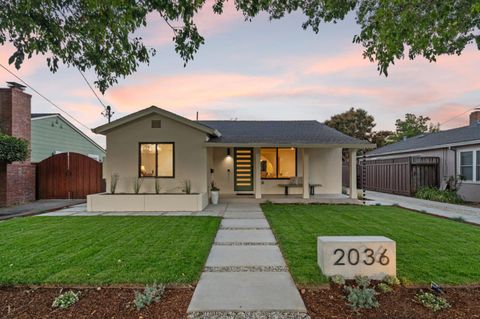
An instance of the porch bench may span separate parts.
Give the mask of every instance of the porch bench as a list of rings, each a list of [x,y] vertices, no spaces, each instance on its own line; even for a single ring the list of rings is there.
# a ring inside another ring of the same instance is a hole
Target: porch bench
[[[289,195],[289,188],[296,188],[303,187],[303,184],[301,183],[288,183],[284,184],[278,184],[279,187],[284,187],[284,193],[285,195]],[[315,191],[315,187],[319,186],[323,186],[320,184],[309,184],[309,191],[310,195],[314,195]]]

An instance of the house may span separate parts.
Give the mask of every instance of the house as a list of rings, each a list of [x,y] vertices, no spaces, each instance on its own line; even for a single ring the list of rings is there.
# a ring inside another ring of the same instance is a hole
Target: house
[[[475,111],[470,114],[470,122],[468,126],[461,127],[434,133],[424,134],[376,149],[366,154],[367,160],[389,159],[393,159],[405,157],[410,157],[418,159],[429,157],[434,157],[438,158],[438,172],[439,180],[444,180],[452,176],[460,176],[463,180],[458,193],[465,201],[480,202],[480,111]]]
[[[212,181],[219,187],[221,195],[248,195],[260,199],[263,195],[288,194],[306,199],[317,194],[336,196],[342,193],[342,150],[348,150],[354,164],[357,150],[372,147],[369,143],[350,137],[314,120],[304,121],[193,121],[157,107],[152,106],[96,128],[92,131],[106,136],[107,153],[104,165],[104,176],[107,181],[107,190],[111,189],[111,176],[117,176],[116,193],[133,193],[133,186],[140,177],[143,182],[141,192],[155,193],[155,183],[159,183],[164,196],[161,201],[149,204],[149,200],[154,202],[154,196],[147,196],[140,200],[138,196],[125,197],[123,201],[119,196],[109,201],[105,195],[89,195],[90,210],[127,209],[135,209],[133,201],[137,200],[144,210],[161,210],[160,206],[170,210],[201,210],[207,205],[209,189]],[[181,194],[184,181],[189,181],[197,202],[191,206],[182,206],[188,199],[175,196],[167,199],[167,194]],[[352,198],[356,198],[356,190],[352,190]],[[352,178],[356,176],[353,169]],[[170,199],[175,202],[167,204]]]
[[[85,155],[101,162],[105,156],[105,150],[74,125],[58,113],[33,113],[31,116],[31,161],[35,163],[43,160],[55,154],[67,152],[73,152]]]

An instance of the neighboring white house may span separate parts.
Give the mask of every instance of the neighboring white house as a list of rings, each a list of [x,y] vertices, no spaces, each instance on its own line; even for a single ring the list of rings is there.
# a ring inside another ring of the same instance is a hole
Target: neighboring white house
[[[387,159],[403,157],[439,157],[439,174],[440,180],[445,179],[451,176],[460,176],[464,179],[458,193],[467,201],[480,202],[480,111],[475,111],[470,114],[470,124],[467,126],[442,131],[434,133],[424,134],[376,149],[366,154],[367,160],[382,159]]]
[[[92,131],[106,136],[107,153],[104,165],[104,174],[109,191],[112,174],[119,174],[116,193],[132,193],[133,185],[136,179],[143,178],[142,192],[155,193],[155,180],[159,181],[162,193],[180,193],[185,180],[191,181],[192,192],[203,194],[201,206],[205,205],[212,180],[219,187],[221,195],[250,194],[256,198],[261,198],[263,194],[285,194],[286,190],[282,184],[294,185],[288,189],[288,193],[300,195],[305,198],[318,194],[342,194],[342,150],[348,149],[354,160],[358,149],[371,148],[371,144],[346,135],[315,121],[193,121],[154,106],[152,106],[96,128]],[[352,179],[356,176],[353,170]],[[357,196],[354,190],[352,197]]]

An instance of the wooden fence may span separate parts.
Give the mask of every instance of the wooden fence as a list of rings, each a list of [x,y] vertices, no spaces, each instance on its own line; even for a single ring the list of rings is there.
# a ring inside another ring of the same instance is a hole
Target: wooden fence
[[[369,190],[409,196],[413,196],[420,187],[429,186],[439,186],[440,181],[439,176],[439,157],[402,157],[404,158],[366,160],[365,165],[365,184],[362,180],[363,170],[363,163],[362,159],[357,167],[357,183],[359,188],[364,187]],[[348,164],[343,166],[342,177],[343,185],[348,187]]]

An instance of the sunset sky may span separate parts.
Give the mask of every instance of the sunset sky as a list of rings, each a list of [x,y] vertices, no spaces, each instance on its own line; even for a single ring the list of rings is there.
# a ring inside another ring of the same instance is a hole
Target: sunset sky
[[[148,65],[141,66],[136,74],[122,80],[102,97],[104,102],[111,105],[116,113],[114,119],[149,106],[155,105],[194,120],[196,111],[200,112],[200,119],[274,119],[314,119],[322,122],[332,115],[354,107],[364,108],[376,118],[376,129],[394,129],[394,121],[408,112],[431,117],[433,121],[442,123],[480,103],[480,54],[474,45],[469,46],[461,56],[440,57],[437,63],[430,63],[423,59],[398,61],[390,70],[388,77],[379,75],[375,65],[362,58],[362,47],[351,42],[358,29],[353,15],[341,23],[323,25],[319,34],[300,28],[305,19],[301,14],[294,14],[277,21],[270,21],[262,14],[249,23],[230,6],[222,16],[213,15],[209,6],[196,19],[201,33],[207,40],[193,60],[184,68],[182,59],[175,53],[171,39],[173,33],[158,16],[151,16],[149,26],[141,32],[147,44],[157,49],[157,54]],[[50,73],[42,57],[33,57],[18,71],[12,66],[8,67],[42,93],[91,128],[104,123],[105,119],[100,115],[103,109],[77,71],[65,67],[55,74]],[[55,108],[27,89],[33,95],[31,112],[58,112]],[[445,129],[467,124],[468,113],[441,126]],[[0,62],[6,66],[12,47],[0,47]],[[15,79],[0,68],[0,83]],[[104,146],[104,139],[79,126],[87,134]],[[90,81],[94,81],[94,73],[85,73]]]

